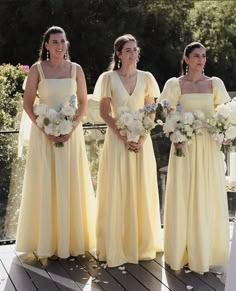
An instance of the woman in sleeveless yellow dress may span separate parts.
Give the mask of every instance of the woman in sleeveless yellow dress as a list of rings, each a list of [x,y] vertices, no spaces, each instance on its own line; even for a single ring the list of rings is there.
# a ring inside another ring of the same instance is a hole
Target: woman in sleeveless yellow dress
[[[181,269],[186,263],[192,271],[201,273],[209,271],[210,266],[222,266],[227,265],[229,245],[228,222],[228,211],[223,158],[219,145],[210,135],[207,130],[203,130],[202,135],[194,137],[191,144],[185,144],[183,148],[185,157],[178,157],[174,155],[176,146],[172,145],[169,159],[166,190],[164,220],[164,247],[165,261],[172,269],[177,270]],[[183,112],[192,112],[196,110],[200,110],[205,113],[206,118],[212,116],[215,105],[228,102],[230,98],[222,81],[216,77],[209,78],[202,73],[206,60],[206,54],[204,46],[199,43],[191,43],[185,48],[183,63],[185,75],[178,78],[172,78],[167,81],[162,92],[160,99],[167,99],[173,108],[179,101]],[[186,67],[189,69],[186,74]]]
[[[157,178],[156,165],[151,138],[148,133],[145,141],[141,139],[136,143],[128,142],[126,137],[121,135],[115,125],[119,107],[125,106],[132,110],[137,110],[143,107],[145,103],[152,103],[155,96],[159,97],[159,88],[153,76],[148,72],[137,70],[136,65],[139,54],[136,39],[131,35],[125,35],[118,38],[115,43],[113,70],[103,73],[99,78],[96,84],[93,97],[100,101],[100,112],[108,127],[100,160],[97,193],[97,217],[96,228],[97,250],[98,260],[106,261],[109,267],[113,267],[128,263],[138,263],[138,260],[148,260],[156,257],[156,252],[162,250],[161,243],[161,232]],[[139,150],[138,153],[130,152],[127,147]]]
[[[22,196],[22,200],[19,218],[16,241],[16,251],[29,252],[35,251],[39,257],[46,257],[57,256],[64,259],[71,255],[75,256],[95,247],[95,231],[94,227],[95,221],[95,199],[89,170],[81,121],[87,107],[87,94],[84,74],[80,66],[68,60],[67,41],[64,30],[59,27],[51,27],[45,32],[40,54],[40,61],[31,67],[26,86],[24,98],[24,108],[32,121],[32,126],[26,164]],[[36,117],[33,112],[33,103],[38,90],[39,103],[46,104],[53,109],[64,103],[73,94],[77,96],[78,114],[73,130],[67,135],[57,137],[46,134],[43,129],[39,128],[36,123]],[[64,147],[55,147],[54,142],[62,142]]]

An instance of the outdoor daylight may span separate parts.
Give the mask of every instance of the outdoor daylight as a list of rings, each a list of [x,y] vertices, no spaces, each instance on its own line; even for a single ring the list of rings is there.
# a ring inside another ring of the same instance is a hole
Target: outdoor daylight
[[[0,0],[0,291],[171,291],[236,291],[236,12],[236,0]]]

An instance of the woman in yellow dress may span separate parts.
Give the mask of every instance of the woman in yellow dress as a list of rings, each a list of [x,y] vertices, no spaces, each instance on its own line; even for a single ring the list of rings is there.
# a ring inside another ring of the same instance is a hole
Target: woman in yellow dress
[[[111,64],[111,70],[102,74],[97,81],[94,92],[94,98],[100,101],[100,114],[108,126],[99,166],[97,194],[97,217],[96,228],[97,250],[98,260],[106,261],[109,267],[113,267],[128,263],[136,263],[140,260],[149,260],[156,257],[156,252],[161,250],[161,231],[157,180],[156,165],[151,138],[149,134],[145,137],[141,137],[137,142],[128,142],[126,136],[121,135],[115,124],[118,116],[119,108],[124,106],[132,110],[141,109],[145,104],[154,102],[154,97],[159,97],[159,88],[152,74],[148,72],[137,70],[136,66],[139,58],[139,49],[135,38],[129,34],[118,37],[114,44],[113,60]],[[130,151],[129,148],[139,152]]]
[[[177,145],[172,145],[169,159],[166,190],[164,220],[164,245],[165,261],[174,270],[178,270],[187,264],[190,269],[199,273],[208,272],[210,266],[222,266],[226,264],[228,260],[229,241],[228,224],[228,212],[223,157],[219,145],[207,131],[203,130],[202,136],[194,136],[191,144]],[[183,59],[183,75],[178,78],[172,78],[167,81],[162,92],[160,99],[167,99],[173,108],[180,102],[183,112],[192,112],[196,110],[201,110],[207,118],[213,115],[215,105],[228,102],[230,98],[221,79],[214,77],[207,77],[203,72],[206,61],[206,49],[201,43],[195,42],[189,44],[185,49]],[[183,147],[184,157],[179,157],[175,156],[175,146],[179,146]]]
[[[24,94],[24,109],[32,121],[32,125],[26,164],[16,242],[16,251],[29,252],[35,251],[39,257],[47,257],[56,256],[65,259],[71,255],[75,256],[95,247],[95,218],[94,214],[95,208],[95,199],[88,164],[81,121],[86,111],[87,105],[87,92],[84,74],[80,65],[70,62],[68,54],[68,42],[63,28],[53,26],[48,29],[44,35],[40,52],[39,61],[32,66],[29,73]],[[33,107],[37,93],[39,98],[39,103],[47,105],[51,108],[56,108],[67,101],[70,96],[75,95],[78,109],[72,130],[68,134],[57,136],[50,135],[37,125],[36,118]],[[64,147],[56,147],[54,143],[63,143]]]

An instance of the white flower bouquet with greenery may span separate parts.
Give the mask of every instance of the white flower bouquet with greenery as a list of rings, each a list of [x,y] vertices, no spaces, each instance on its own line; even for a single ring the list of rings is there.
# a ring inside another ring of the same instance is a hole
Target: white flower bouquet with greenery
[[[156,103],[151,103],[153,104],[146,104],[142,109],[135,111],[130,110],[128,107],[120,107],[118,110],[118,117],[116,123],[116,125],[122,136],[126,136],[128,142],[138,142],[139,138],[148,134],[156,125],[156,124],[150,117],[151,114],[155,112],[156,108]]]
[[[34,105],[34,113],[37,117],[36,122],[38,126],[44,130],[46,134],[56,136],[56,137],[70,133],[73,128],[74,120],[77,112],[76,101],[76,96],[72,94],[65,103],[57,106],[57,108],[51,108],[46,104],[38,104]],[[62,147],[65,145],[61,142],[55,143],[55,147]]]
[[[210,118],[206,120],[208,126],[208,130],[212,135],[215,140],[221,145],[221,148],[222,152],[227,153],[230,149],[234,140],[236,139],[236,97],[229,102],[225,104],[221,104],[216,107],[216,111],[214,115]]]
[[[201,111],[189,112],[181,112],[181,104],[177,104],[177,111],[170,111],[167,115],[166,119],[163,125],[163,131],[166,136],[170,138],[170,140],[174,143],[175,147],[175,155],[179,157],[184,156],[183,149],[183,145],[186,143],[192,143],[192,138],[196,135],[201,135],[203,125],[204,115]]]

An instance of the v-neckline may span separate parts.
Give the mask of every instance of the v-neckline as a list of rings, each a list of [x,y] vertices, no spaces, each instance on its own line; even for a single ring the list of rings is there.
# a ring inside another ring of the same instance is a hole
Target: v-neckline
[[[136,89],[138,82],[139,72],[137,69],[137,73],[136,82],[134,88],[131,94],[130,94],[122,81],[117,71],[114,71],[116,74],[124,90],[125,90],[129,97],[131,97],[134,93],[136,90]]]

